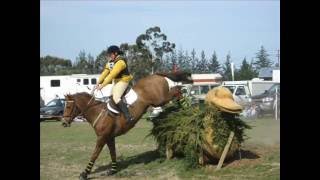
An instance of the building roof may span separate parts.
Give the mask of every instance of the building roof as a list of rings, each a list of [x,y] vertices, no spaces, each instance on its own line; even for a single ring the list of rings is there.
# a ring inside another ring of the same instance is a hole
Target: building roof
[[[218,73],[213,73],[209,74],[192,74],[191,77],[192,75],[192,79],[220,79],[223,77]]]
[[[258,77],[261,78],[266,78],[271,77],[273,76],[272,72],[273,74],[273,70],[279,70],[279,68],[277,67],[270,67],[266,68],[262,68],[260,69]]]

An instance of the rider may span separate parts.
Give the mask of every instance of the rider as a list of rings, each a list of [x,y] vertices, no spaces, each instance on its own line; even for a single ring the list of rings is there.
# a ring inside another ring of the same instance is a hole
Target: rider
[[[124,114],[127,121],[128,122],[132,121],[133,117],[131,116],[127,106],[121,99],[121,97],[128,86],[130,81],[134,78],[133,77],[129,72],[127,62],[125,58],[121,56],[123,53],[119,48],[118,46],[112,45],[114,46],[110,46],[107,50],[107,56],[108,62],[105,66],[105,68],[100,76],[98,81],[97,90],[100,90],[108,84],[112,83],[112,80],[114,80],[114,85],[112,89],[113,100]]]

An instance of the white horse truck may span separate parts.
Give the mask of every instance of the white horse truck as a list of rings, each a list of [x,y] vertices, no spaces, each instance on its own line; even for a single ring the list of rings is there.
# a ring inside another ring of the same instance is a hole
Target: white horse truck
[[[80,92],[84,92],[91,93],[92,89],[96,84],[98,80],[99,76],[99,74],[88,75],[86,74],[72,74],[74,75],[52,76],[40,76],[40,96],[43,100],[46,105],[49,101],[50,101],[56,98],[64,98],[64,95],[69,93],[72,94]],[[111,84],[106,86],[106,87],[102,89],[102,92],[98,91],[95,91],[95,97],[98,99],[105,97],[107,97],[111,95],[111,90],[112,86]]]

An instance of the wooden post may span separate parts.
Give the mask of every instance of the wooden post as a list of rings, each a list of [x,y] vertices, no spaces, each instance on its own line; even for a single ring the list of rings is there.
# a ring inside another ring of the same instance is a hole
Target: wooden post
[[[217,170],[221,169],[222,166],[226,156],[229,150],[229,148],[233,139],[234,135],[234,133],[235,132],[231,131],[226,145],[224,149],[220,159],[217,168],[216,166],[216,170]]]
[[[171,159],[173,156],[173,151],[171,146],[167,145],[166,148],[166,157],[167,159]]]

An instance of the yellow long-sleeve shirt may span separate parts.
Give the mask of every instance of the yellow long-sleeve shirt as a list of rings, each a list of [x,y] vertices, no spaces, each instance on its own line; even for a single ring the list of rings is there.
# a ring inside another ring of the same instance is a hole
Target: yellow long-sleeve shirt
[[[112,83],[113,78],[116,81],[123,81],[128,82],[133,79],[132,75],[129,74],[129,75],[124,74],[120,77],[118,77],[118,76],[121,72],[127,68],[127,66],[124,60],[120,59],[121,60],[117,60],[117,61],[114,65],[111,71],[110,70],[109,63],[107,64],[106,65],[104,70],[100,76],[98,82],[100,85],[101,83],[103,87],[107,85],[108,84]],[[116,77],[118,79],[115,79]]]

